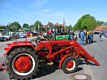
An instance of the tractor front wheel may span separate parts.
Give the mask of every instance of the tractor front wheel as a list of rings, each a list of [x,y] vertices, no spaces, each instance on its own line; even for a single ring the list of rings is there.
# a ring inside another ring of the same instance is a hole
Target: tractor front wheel
[[[68,57],[64,60],[62,64],[62,68],[63,72],[67,74],[76,72],[77,68],[77,63],[75,59],[75,57],[74,59],[71,55],[70,57]]]
[[[33,48],[22,47],[21,48],[17,48],[11,52],[9,56],[6,58],[8,59],[7,62],[7,70],[9,74],[9,77],[14,79],[23,80],[27,80],[32,79],[33,76],[36,76],[38,69],[37,71],[38,67],[38,57],[39,56],[35,55],[35,51],[33,50],[31,49]]]

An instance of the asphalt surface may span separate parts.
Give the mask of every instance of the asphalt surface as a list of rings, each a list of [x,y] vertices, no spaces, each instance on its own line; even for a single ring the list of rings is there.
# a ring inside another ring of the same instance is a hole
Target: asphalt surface
[[[89,65],[84,64],[80,66],[80,70],[78,72],[71,74],[64,74],[63,71],[60,70],[55,68],[53,65],[53,67],[49,67],[45,66],[38,76],[39,77],[32,79],[35,80],[72,80],[72,75],[79,73],[84,73],[89,75],[89,77],[90,75],[92,79],[90,80],[107,80],[107,39],[103,40],[104,41],[99,41],[97,37],[95,37],[96,42],[95,43],[83,46],[88,52],[98,60],[101,66]],[[2,60],[6,58],[1,55],[6,52],[2,49],[6,47],[7,47],[6,44],[7,43],[9,42],[0,42],[0,61],[4,61]],[[0,72],[0,80],[9,80],[8,74],[5,72]]]

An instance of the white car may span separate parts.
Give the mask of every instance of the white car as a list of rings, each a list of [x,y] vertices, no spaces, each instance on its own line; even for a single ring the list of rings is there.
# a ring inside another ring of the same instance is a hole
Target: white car
[[[8,35],[0,35],[0,41],[6,41],[11,39],[12,38]]]

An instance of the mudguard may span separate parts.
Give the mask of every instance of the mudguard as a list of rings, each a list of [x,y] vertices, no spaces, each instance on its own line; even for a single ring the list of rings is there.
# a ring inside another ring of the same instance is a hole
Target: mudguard
[[[5,56],[9,54],[9,53],[12,49],[12,48],[16,47],[25,46],[29,46],[33,48],[36,48],[29,42],[31,41],[15,41],[11,43],[6,44],[8,45],[8,48],[4,48],[5,51],[6,49],[6,53],[3,55]]]
[[[59,65],[59,69],[61,69],[63,61],[68,57],[72,55],[73,54],[68,54],[70,55],[66,55],[60,60]]]

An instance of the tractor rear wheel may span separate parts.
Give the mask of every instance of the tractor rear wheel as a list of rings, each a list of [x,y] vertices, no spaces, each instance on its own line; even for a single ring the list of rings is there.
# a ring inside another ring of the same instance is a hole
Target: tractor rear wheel
[[[9,77],[13,79],[22,80],[28,80],[32,79],[32,77],[37,75],[38,67],[38,56],[34,54],[37,52],[31,48],[25,47],[20,47],[18,48],[14,49],[16,50],[11,51],[11,52],[7,58],[8,59],[7,62],[7,70],[9,74]]]
[[[62,68],[63,72],[67,74],[76,72],[77,68],[77,63],[75,59],[75,57],[74,59],[71,55],[70,57],[68,57],[64,60],[62,64]]]

